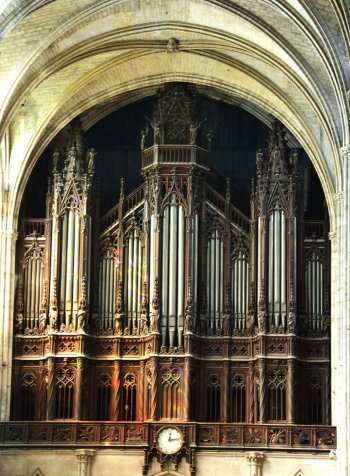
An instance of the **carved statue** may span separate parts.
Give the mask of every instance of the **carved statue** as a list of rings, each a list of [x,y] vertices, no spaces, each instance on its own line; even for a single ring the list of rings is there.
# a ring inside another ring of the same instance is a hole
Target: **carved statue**
[[[77,330],[83,331],[85,329],[86,321],[86,310],[85,306],[80,305],[77,312]]]
[[[256,161],[257,169],[257,173],[261,173],[263,168],[264,159],[264,155],[262,149],[259,149],[256,155]]]
[[[296,328],[296,318],[295,314],[293,310],[290,310],[288,316],[288,321],[287,328],[289,333],[294,333]]]
[[[77,150],[75,146],[73,146],[69,149],[67,161],[68,163],[68,168],[72,170],[73,169],[75,169],[76,165],[76,158]]]
[[[168,41],[166,47],[166,52],[169,53],[177,53],[179,50],[179,41],[175,38],[171,37]]]
[[[88,174],[93,174],[95,169],[95,157],[97,154],[97,153],[94,148],[89,149],[87,160],[88,158],[88,166],[87,171],[88,169]]]
[[[52,304],[49,315],[50,317],[50,330],[55,330],[57,329],[57,325],[58,311],[57,305],[53,304]]]
[[[15,320],[15,329],[17,333],[21,333],[23,329],[23,321],[24,317],[22,312],[17,312]]]
[[[191,122],[190,125],[189,129],[190,135],[190,144],[193,145],[196,143],[197,131],[201,126],[202,123],[206,121],[206,118],[199,122]],[[207,140],[208,138],[209,132],[207,135]]]
[[[122,315],[120,314],[116,314],[115,317],[114,331],[115,335],[121,335],[123,334],[122,329],[122,323],[121,325],[122,319]]]
[[[226,336],[230,335],[230,315],[228,314],[224,314],[222,318],[222,335]]]
[[[153,130],[154,142],[154,144],[159,144],[160,140],[160,126],[159,122],[153,121],[153,122],[149,119],[146,117]]]
[[[39,333],[42,334],[45,332],[47,319],[47,314],[45,311],[41,311],[39,315]]]
[[[146,131],[145,130],[141,130],[141,150],[142,152],[145,148],[146,135]]]

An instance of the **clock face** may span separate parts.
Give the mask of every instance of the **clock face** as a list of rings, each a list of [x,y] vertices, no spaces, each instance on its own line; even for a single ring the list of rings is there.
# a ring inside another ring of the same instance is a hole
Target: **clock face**
[[[183,437],[182,432],[178,429],[174,427],[163,427],[159,432],[157,437],[157,441],[158,447],[161,452],[165,454],[173,454],[177,452],[182,447],[183,443]]]

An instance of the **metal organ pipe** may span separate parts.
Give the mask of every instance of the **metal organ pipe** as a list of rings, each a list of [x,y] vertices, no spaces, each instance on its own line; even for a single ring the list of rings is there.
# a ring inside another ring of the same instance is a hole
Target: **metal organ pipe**
[[[168,320],[168,300],[169,260],[169,216],[170,212],[168,205],[164,210],[163,227],[163,241],[162,268],[162,310],[161,323],[162,341],[162,345],[166,345],[166,339]]]
[[[183,322],[184,304],[184,277],[185,273],[184,264],[185,247],[184,232],[184,214],[183,209],[180,205],[178,208],[178,263],[177,288],[177,317],[178,339],[178,345],[181,346],[182,344]],[[194,239],[195,230],[193,230],[193,241]],[[194,251],[194,245],[192,248],[192,254]],[[192,289],[194,284],[192,279]],[[194,275],[192,270],[192,272],[192,278]]]
[[[169,297],[169,314],[168,321],[170,333],[170,346],[174,345],[173,338],[174,340],[174,334],[173,330],[176,325],[175,319],[176,319],[176,296],[177,266],[177,243],[178,223],[177,208],[178,208],[175,204],[176,195],[173,195],[171,204],[170,209],[169,252],[170,271],[169,276],[169,289],[168,293]]]
[[[68,218],[68,229],[67,252],[67,265],[66,292],[65,309],[66,321],[66,325],[69,325],[71,316],[72,308],[72,304],[73,270],[73,255],[74,233],[74,212],[70,208]]]
[[[79,254],[80,244],[80,219],[79,215],[76,211],[74,214],[75,221],[74,240],[74,246],[73,269],[73,312],[77,313],[79,302],[79,264],[80,258]]]
[[[282,210],[281,215],[281,270],[280,274],[281,284],[281,296],[280,300],[281,306],[281,324],[285,329],[286,323],[286,272],[287,274],[286,265],[286,220],[284,212]]]
[[[66,212],[63,217],[62,231],[61,254],[61,278],[60,283],[61,281],[60,290],[60,310],[64,312],[65,306],[66,287],[67,271],[66,273],[67,267],[67,248],[68,226],[68,215]]]

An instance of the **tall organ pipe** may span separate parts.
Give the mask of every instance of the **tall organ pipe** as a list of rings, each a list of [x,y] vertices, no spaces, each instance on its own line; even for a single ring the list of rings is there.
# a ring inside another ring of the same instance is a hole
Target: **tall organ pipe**
[[[65,310],[66,318],[66,325],[69,325],[71,316],[72,306],[73,269],[73,255],[74,233],[74,213],[71,209],[69,210],[68,227],[67,255],[67,269],[66,292]]]
[[[60,283],[61,281],[60,292],[60,310],[64,312],[65,306],[66,287],[67,271],[67,248],[68,226],[68,215],[66,212],[63,217],[62,231],[61,248],[61,278]]]
[[[174,204],[175,200],[175,195],[172,199],[172,203],[170,206],[170,210],[169,253],[169,260],[170,264],[169,275],[169,319],[168,321],[169,329],[173,329],[176,325],[176,295],[177,267],[177,230],[178,226],[177,219],[177,206]],[[170,345],[173,346],[174,345],[173,338],[173,334],[171,331],[170,336]]]
[[[161,319],[162,337],[162,345],[165,345],[166,341],[167,330],[168,320],[168,304],[169,298],[168,294],[169,278],[169,230],[170,210],[168,205],[164,210],[163,227],[163,253],[162,260],[163,258],[162,267],[162,315]]]
[[[73,312],[77,312],[78,307],[79,295],[79,263],[80,259],[79,255],[80,243],[80,219],[79,215],[76,211],[74,214],[75,223],[74,236],[74,246],[73,269]]]
[[[178,262],[177,299],[177,315],[178,337],[178,345],[181,346],[182,344],[183,320],[184,308],[184,274],[185,276],[184,261],[185,244],[184,235],[184,217],[183,208],[179,205],[178,210]],[[192,257],[194,252],[194,245],[192,248]],[[193,236],[195,232],[193,229]],[[192,276],[194,276],[193,273],[192,271]],[[193,285],[193,279],[192,282]]]

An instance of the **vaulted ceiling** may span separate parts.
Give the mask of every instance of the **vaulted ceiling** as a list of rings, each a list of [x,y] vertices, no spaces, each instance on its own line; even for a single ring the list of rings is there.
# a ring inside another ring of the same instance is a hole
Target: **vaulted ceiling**
[[[304,148],[315,165],[329,203],[341,180],[340,147],[350,143],[349,114],[350,65],[349,6],[347,0],[128,0],[123,1],[109,0],[6,0],[0,7],[0,130],[2,179],[14,197],[20,196],[37,158],[59,130],[79,114],[86,129],[117,108],[141,98],[154,94],[158,86],[168,81],[188,81],[196,84],[198,91],[214,98],[238,105],[268,123],[275,117],[281,120]],[[170,38],[176,38],[175,48],[168,43]]]

